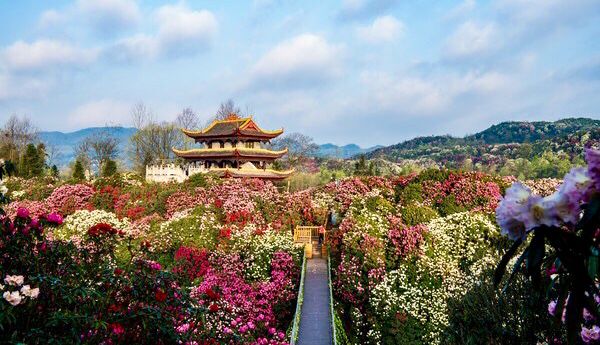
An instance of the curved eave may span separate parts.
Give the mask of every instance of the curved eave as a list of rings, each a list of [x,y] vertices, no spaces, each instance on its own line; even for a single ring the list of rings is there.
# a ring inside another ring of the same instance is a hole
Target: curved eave
[[[287,148],[283,150],[275,151],[264,149],[240,148],[228,148],[206,149],[179,150],[173,147],[173,152],[180,158],[199,159],[220,158],[222,159],[230,157],[245,158],[270,159],[276,159],[281,157],[288,152]]]
[[[293,174],[295,170],[280,171],[271,169],[251,169],[219,168],[211,169],[210,172],[213,172],[223,177],[244,178],[255,178],[277,180],[281,180],[286,178]]]

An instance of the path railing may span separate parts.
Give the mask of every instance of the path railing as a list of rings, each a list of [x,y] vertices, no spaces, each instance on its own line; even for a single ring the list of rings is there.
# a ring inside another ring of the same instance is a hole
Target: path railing
[[[298,290],[297,303],[293,321],[292,331],[290,337],[290,344],[295,345],[298,338],[299,327],[302,307],[304,295],[304,284],[306,268],[306,256],[307,255],[303,254],[303,261],[301,271],[300,285]]]
[[[319,234],[319,230],[322,226],[297,226],[294,230],[294,242],[297,243],[312,244],[313,238],[317,238]]]
[[[328,275],[329,295],[330,309],[330,313],[332,332],[332,339],[333,345],[338,345],[337,339],[335,319],[335,315],[334,302],[332,290],[331,267],[331,260],[329,252],[328,253],[327,261],[328,267]]]

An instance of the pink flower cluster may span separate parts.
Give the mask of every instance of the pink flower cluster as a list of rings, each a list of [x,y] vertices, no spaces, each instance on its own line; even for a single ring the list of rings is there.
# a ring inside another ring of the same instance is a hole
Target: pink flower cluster
[[[7,214],[10,218],[15,218],[18,209],[23,208],[28,210],[31,217],[36,218],[40,217],[48,213],[47,207],[45,201],[32,201],[25,200],[19,201],[12,202],[8,205],[7,205],[5,210]]]
[[[64,185],[55,189],[52,193],[46,200],[46,204],[49,210],[66,215],[70,214],[77,210],[86,209],[90,209],[91,207],[89,202],[94,193],[94,189],[88,185],[82,184],[77,184],[73,185]]]
[[[201,188],[197,188],[193,193],[182,191],[176,192],[172,194],[167,198],[166,205],[166,217],[170,218],[177,212],[196,207],[196,206],[207,203],[207,198],[205,190]]]
[[[425,181],[423,184],[423,192],[427,202],[431,204],[438,204],[442,203],[444,199],[450,196],[454,196],[456,204],[478,211],[492,211],[496,208],[501,197],[501,193],[498,184],[485,179],[486,175],[482,173],[476,172],[459,173],[451,172],[446,180],[442,182],[438,181]]]
[[[390,229],[387,234],[388,239],[393,248],[397,257],[405,258],[417,252],[424,239],[424,235],[427,231],[427,227],[422,224],[410,227],[405,226],[398,217],[391,216],[388,220],[390,221]]]
[[[518,182],[507,189],[506,193],[496,210],[496,218],[503,234],[514,240],[524,239],[528,232],[542,225],[548,226],[573,225],[579,220],[581,212],[581,205],[596,182],[590,177],[593,176],[592,169],[588,170],[584,168],[573,168],[565,177],[563,182],[558,191],[548,196],[544,197],[533,194],[530,189]]]
[[[221,333],[218,338],[226,340],[243,339],[242,342],[261,344],[268,344],[284,342],[285,334],[277,329],[280,320],[286,317],[280,310],[287,311],[290,303],[296,297],[295,290],[299,272],[290,254],[281,252],[273,255],[272,261],[271,280],[267,282],[247,283],[243,277],[243,265],[237,254],[218,253],[211,257],[211,267],[207,271],[201,284],[192,291],[192,296],[196,297],[201,305],[207,306],[210,312],[207,317],[207,324],[215,324],[222,325]]]

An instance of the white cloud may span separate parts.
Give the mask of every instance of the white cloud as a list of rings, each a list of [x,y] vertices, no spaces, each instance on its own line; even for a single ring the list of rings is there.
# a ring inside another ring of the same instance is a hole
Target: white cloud
[[[446,41],[445,46],[445,55],[452,59],[470,58],[474,57],[485,56],[498,48],[502,43],[500,39],[498,29],[494,23],[478,23],[471,21],[467,21],[460,25]]]
[[[394,76],[387,73],[377,72],[363,73],[360,78],[364,88],[364,92],[368,95],[368,99],[364,104],[387,113],[401,112],[406,115],[415,116],[433,116],[443,114],[451,109],[456,109],[456,105],[461,97],[472,95],[483,97],[497,95],[511,90],[511,77],[502,73],[493,71],[483,73],[471,71],[463,74],[449,73],[443,73],[424,77],[418,76]]]
[[[357,28],[357,36],[362,40],[371,43],[382,43],[394,41],[404,32],[404,24],[398,20],[394,16],[381,16],[375,19],[371,25],[361,27]]]
[[[129,112],[132,104],[111,99],[102,99],[100,100],[92,101],[82,104],[69,113],[65,127],[74,128],[81,128],[93,126],[116,125],[124,125],[123,120],[129,118]]]
[[[109,57],[118,61],[133,61],[141,59],[151,59],[161,56],[177,56],[194,54],[204,50],[208,49],[218,30],[218,21],[212,12],[206,10],[194,11],[182,5],[171,6],[167,5],[157,9],[154,14],[154,19],[158,27],[156,35],[140,34],[119,40],[106,53]]]
[[[1,60],[9,70],[20,71],[30,71],[45,70],[57,67],[75,67],[84,65],[93,61],[97,55],[97,51],[92,49],[90,50],[76,47],[66,42],[53,40],[40,40],[30,43],[22,41],[18,41],[4,49],[0,56]]]
[[[132,27],[139,23],[141,16],[140,10],[136,1],[132,0],[78,0],[76,6],[76,12],[86,17],[86,20],[92,23],[97,30],[103,32],[111,32]]]
[[[51,28],[56,25],[61,23],[65,18],[64,14],[58,11],[54,10],[46,10],[48,11],[44,11],[40,17],[38,26],[43,29]]]
[[[302,34],[279,44],[263,55],[252,68],[250,78],[253,84],[272,84],[294,86],[309,83],[321,82],[340,75],[341,71],[341,58],[342,51],[341,47],[329,43],[323,37],[313,34]]]
[[[199,50],[208,46],[216,34],[218,29],[218,23],[213,13],[207,10],[194,11],[180,5],[176,6],[167,5],[158,9],[156,14],[159,24],[159,31],[158,38],[162,50],[166,52],[174,53]]]

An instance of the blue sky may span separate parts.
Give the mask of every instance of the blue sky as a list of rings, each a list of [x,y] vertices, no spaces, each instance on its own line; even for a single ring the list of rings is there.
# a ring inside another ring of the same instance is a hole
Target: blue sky
[[[221,101],[232,98],[265,128],[280,128],[312,135],[318,143],[391,144],[420,135],[472,133],[504,120],[550,120],[573,116],[600,117],[600,2],[596,0],[494,0],[490,1],[378,0],[309,1],[275,0],[235,1],[188,1],[80,0],[72,1],[0,1],[0,121],[15,113],[29,116],[40,129],[68,131],[90,126],[130,125],[129,111],[135,102],[144,102],[158,119],[172,120],[182,108],[190,106],[204,119],[211,117]]]

